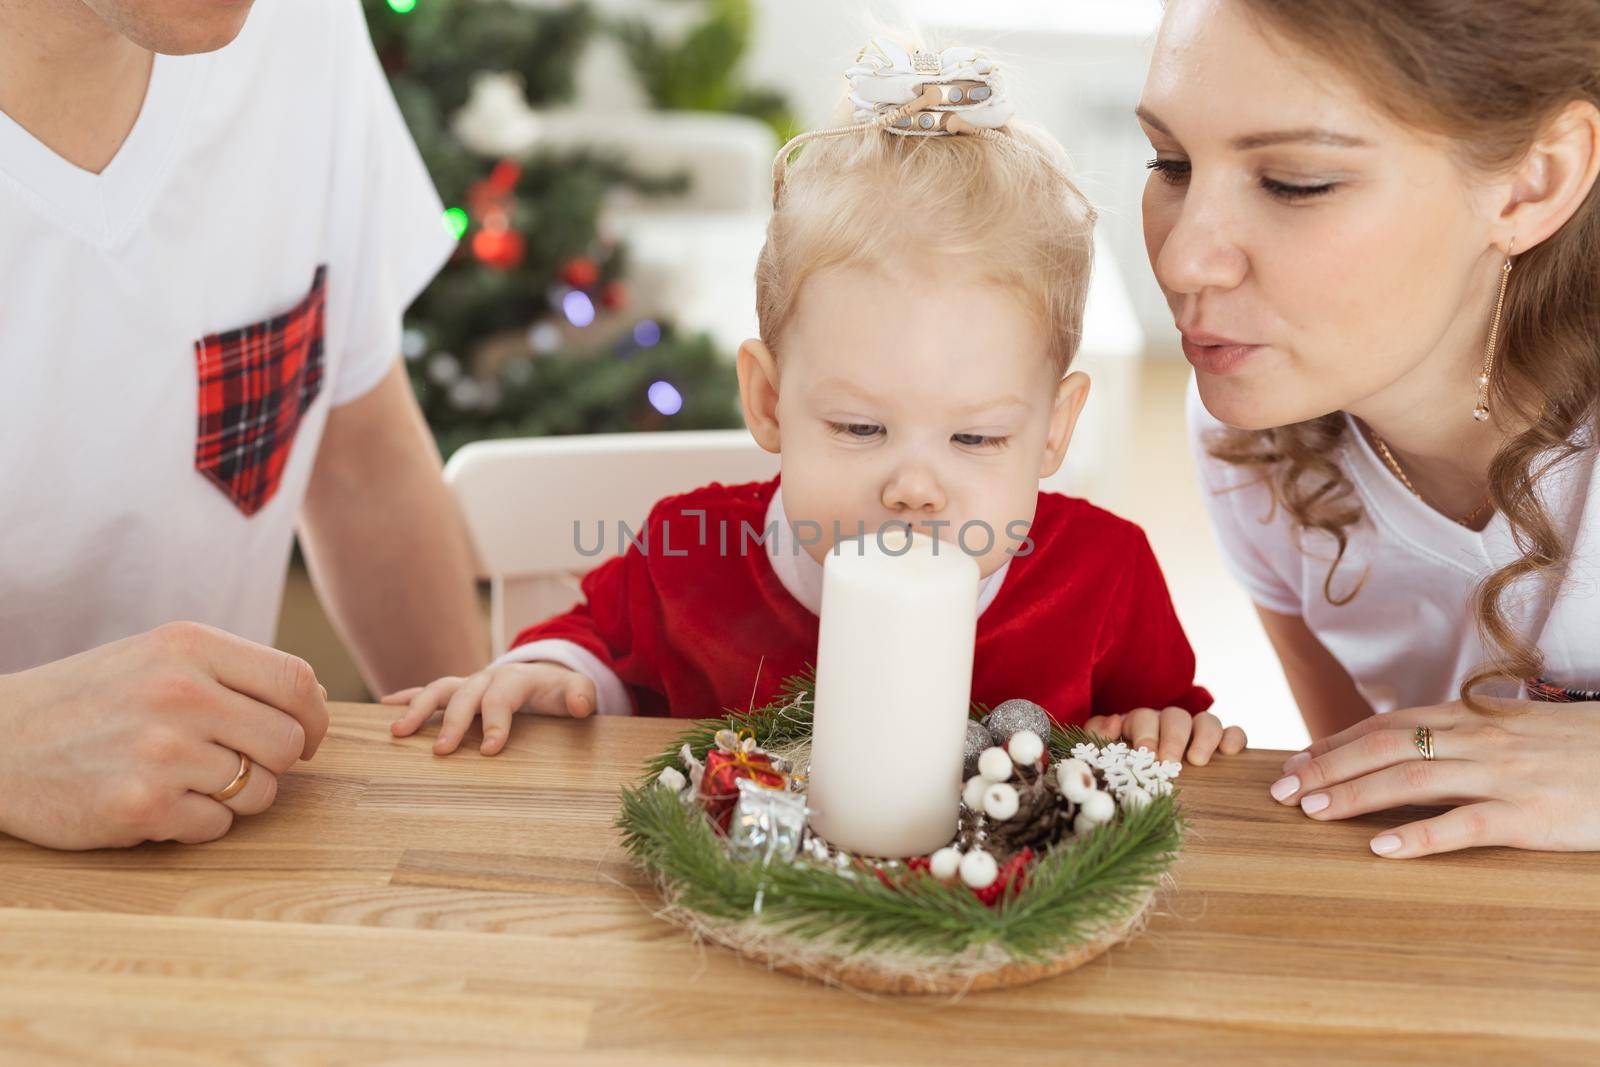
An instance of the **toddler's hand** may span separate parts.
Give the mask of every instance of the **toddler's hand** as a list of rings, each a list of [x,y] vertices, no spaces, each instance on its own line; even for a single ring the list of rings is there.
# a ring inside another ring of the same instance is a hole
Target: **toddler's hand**
[[[1224,727],[1218,718],[1209,712],[1193,715],[1181,708],[1169,707],[1162,711],[1145,708],[1122,714],[1091,717],[1085,724],[1085,729],[1108,738],[1125,740],[1135,748],[1143,747],[1156,752],[1158,759],[1165,761],[1185,758],[1193,765],[1204,766],[1218,750],[1225,755],[1235,754],[1246,748],[1247,738],[1242,729],[1236,726]]]
[[[411,736],[443,708],[443,720],[433,751],[440,756],[455,751],[475,718],[481,716],[484,724],[480,753],[493,756],[503,748],[509,736],[512,717],[518,712],[581,718],[592,714],[598,705],[594,683],[584,675],[554,662],[509,663],[484,669],[467,678],[443,677],[425,686],[400,691],[383,696],[380,702],[391,705],[408,704],[406,712],[390,726],[396,737]]]

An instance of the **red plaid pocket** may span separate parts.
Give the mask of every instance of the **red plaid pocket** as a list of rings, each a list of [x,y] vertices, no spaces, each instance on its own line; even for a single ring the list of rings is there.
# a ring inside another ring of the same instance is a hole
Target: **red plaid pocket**
[[[294,308],[269,320],[203,338],[195,346],[198,374],[198,421],[195,451],[195,468],[215,484],[247,517],[262,508],[276,493],[301,418],[320,392],[322,386],[326,266],[317,267],[310,291]]]

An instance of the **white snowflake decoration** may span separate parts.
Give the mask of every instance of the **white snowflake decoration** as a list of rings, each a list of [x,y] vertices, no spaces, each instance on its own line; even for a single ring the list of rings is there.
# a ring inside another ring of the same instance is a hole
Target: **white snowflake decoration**
[[[1100,770],[1114,796],[1121,802],[1125,793],[1137,786],[1152,798],[1172,793],[1172,782],[1180,775],[1182,764],[1178,761],[1157,761],[1155,754],[1145,748],[1131,749],[1126,742],[1114,742],[1102,748],[1090,743],[1081,743],[1073,747],[1071,755]]]

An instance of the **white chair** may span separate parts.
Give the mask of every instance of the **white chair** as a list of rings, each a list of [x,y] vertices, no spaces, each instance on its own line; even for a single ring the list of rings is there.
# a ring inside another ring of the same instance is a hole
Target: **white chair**
[[[491,631],[496,656],[505,650],[510,637],[526,625],[569,609],[580,597],[579,578],[619,549],[618,522],[637,534],[651,508],[660,498],[714,481],[731,484],[772,478],[779,469],[778,457],[761,449],[745,430],[620,433],[487,441],[468,444],[453,455],[443,473],[457,500],[476,550],[480,577],[488,580],[491,593]],[[604,544],[613,551],[586,556],[579,546],[594,546],[601,523],[605,532]]]

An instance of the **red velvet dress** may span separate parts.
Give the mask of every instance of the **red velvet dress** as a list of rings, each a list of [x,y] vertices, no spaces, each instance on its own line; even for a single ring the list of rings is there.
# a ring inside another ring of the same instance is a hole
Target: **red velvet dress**
[[[815,662],[821,567],[786,537],[790,559],[777,557],[779,540],[759,541],[774,519],[787,531],[776,479],[730,486],[715,483],[658,502],[635,545],[593,570],[581,581],[585,599],[566,613],[526,628],[515,639],[509,659],[554,659],[597,676],[601,712],[701,718],[762,705],[775,696],[783,679]],[[1213,697],[1193,681],[1195,661],[1146,538],[1137,526],[1079,499],[1042,491],[1029,539],[1002,569],[983,580],[976,634],[972,698],[990,706],[1018,697],[1036,701],[1060,723],[1083,723],[1090,715],[1179,706],[1195,714],[1209,707]]]

